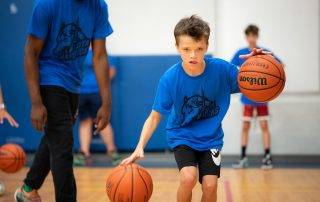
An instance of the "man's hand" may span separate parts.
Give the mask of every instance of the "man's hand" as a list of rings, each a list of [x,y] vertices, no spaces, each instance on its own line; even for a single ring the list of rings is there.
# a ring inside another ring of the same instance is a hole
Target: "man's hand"
[[[123,160],[120,164],[121,165],[126,165],[132,163],[133,163],[137,160],[143,158],[144,158],[144,151],[142,147],[137,147],[133,153],[127,158]]]
[[[238,56],[243,59],[248,59],[250,57],[257,55],[271,55],[272,57],[272,52],[266,51],[262,49],[260,49],[254,48],[251,52],[251,53],[243,55]]]
[[[95,129],[94,134],[96,134],[100,132],[102,130],[109,124],[110,118],[110,107],[103,105],[102,105],[98,111],[97,114],[95,121],[94,119],[96,130]]]
[[[4,119],[6,119],[12,127],[17,127],[15,128],[19,127],[19,125],[14,119],[6,110],[7,109],[0,109],[0,124],[3,124]]]
[[[35,104],[37,105],[32,105],[31,112],[31,121],[34,128],[38,131],[44,131],[44,127],[47,123],[47,111],[44,105],[42,104]]]

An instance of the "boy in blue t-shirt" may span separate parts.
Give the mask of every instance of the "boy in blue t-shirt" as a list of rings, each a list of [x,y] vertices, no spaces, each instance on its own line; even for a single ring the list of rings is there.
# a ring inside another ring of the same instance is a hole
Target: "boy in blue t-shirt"
[[[90,48],[86,57],[84,64],[84,73],[80,91],[79,104],[78,116],[80,121],[79,126],[79,132],[80,154],[75,156],[74,161],[74,165],[90,165],[92,162],[90,151],[90,145],[93,133],[92,128],[96,114],[98,110],[101,105],[101,101],[99,93],[99,90],[93,67],[92,58],[93,54]],[[121,158],[117,151],[114,141],[114,135],[112,127],[110,123],[104,129],[100,131],[100,135],[105,145],[107,150],[107,154],[111,159],[113,165],[120,164]],[[116,73],[116,58],[109,55],[108,60],[110,69],[109,70],[109,77],[111,81]]]
[[[110,110],[110,89],[107,56],[105,44],[105,38],[113,32],[108,20],[108,13],[107,6],[104,0],[36,0],[30,22],[25,50],[25,72],[31,100],[31,122],[35,129],[44,133],[32,164],[22,187],[17,189],[14,197],[16,201],[42,201],[37,191],[42,185],[50,170],[52,172],[55,191],[55,200],[61,202],[75,202],[77,193],[75,180],[73,172],[73,124],[76,114],[78,103],[78,96],[82,79],[83,65],[90,43],[92,44],[94,67],[99,86],[102,103],[97,113],[96,123],[98,132],[105,128],[109,122]]]
[[[251,119],[256,115],[254,113],[255,111],[258,118],[262,132],[265,152],[262,162],[261,169],[270,169],[273,167],[272,162],[270,151],[270,146],[271,138],[268,123],[269,116],[269,112],[268,103],[261,103],[255,102],[246,97],[245,95],[241,94],[241,101],[243,104],[243,123],[241,139],[241,158],[237,163],[232,166],[235,168],[244,168],[248,166],[248,159],[246,153],[247,146]],[[258,39],[259,35],[259,28],[255,25],[249,25],[245,30],[246,39],[248,44],[248,47],[238,50],[232,59],[231,63],[240,67],[240,66],[246,61],[238,56],[250,53],[254,48],[259,48],[257,44]],[[280,63],[282,62],[279,58],[275,57]]]
[[[121,164],[128,164],[144,156],[144,148],[160,122],[162,115],[169,114],[167,126],[166,127],[168,144],[173,149],[175,158],[180,172],[180,185],[177,192],[177,201],[191,201],[192,195],[192,190],[196,183],[198,178],[202,186],[203,193],[202,198],[203,202],[211,202],[216,201],[217,195],[217,180],[220,175],[220,165],[221,157],[220,152],[222,148],[224,135],[221,123],[229,107],[231,94],[240,92],[237,81],[238,70],[237,66],[218,58],[204,58],[208,48],[208,41],[210,33],[210,29],[207,23],[197,16],[193,15],[179,21],[174,30],[174,34],[176,42],[176,47],[183,61],[174,65],[168,70],[163,75],[160,79],[155,99],[151,113],[147,119],[142,130],[140,140],[135,150],[130,157],[123,160]],[[263,52],[261,50],[255,50],[250,54],[245,56],[246,58],[255,54]]]

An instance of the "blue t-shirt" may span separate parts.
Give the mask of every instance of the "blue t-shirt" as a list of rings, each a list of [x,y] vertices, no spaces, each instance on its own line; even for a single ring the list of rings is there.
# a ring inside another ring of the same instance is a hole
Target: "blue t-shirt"
[[[104,0],[38,0],[35,4],[29,26],[28,33],[40,39],[44,40],[44,45],[39,58],[39,63],[40,85],[53,85],[60,86],[73,93],[79,93],[82,78],[83,64],[86,55],[91,41],[95,39],[103,39],[113,32],[112,28],[108,21],[108,13],[107,6]]]
[[[228,109],[230,102],[230,94],[239,92],[237,80],[238,68],[234,65],[223,60],[214,58],[205,58],[206,66],[203,73],[197,76],[189,76],[184,70],[181,62],[176,64],[164,73],[159,82],[157,91],[153,107],[154,110],[162,114],[169,114],[168,121],[166,126],[168,143],[171,148],[181,145],[186,145],[194,149],[201,151],[211,149],[221,149],[223,145],[223,138],[224,134],[222,128],[221,123]]]
[[[231,61],[231,63],[235,65],[240,67],[245,61],[244,59],[238,57],[241,55],[249,54],[252,51],[247,47],[242,49],[241,49],[236,52]],[[245,96],[246,95],[241,94],[241,102],[245,105],[250,105],[254,106],[263,105],[267,105],[267,103],[262,103],[256,102],[252,100],[251,100]],[[278,57],[274,56],[280,63],[281,61]],[[269,51],[268,49],[263,48],[264,50]],[[259,46],[258,48],[260,48]]]
[[[92,57],[93,53],[91,49],[88,52],[88,53],[84,62],[84,67],[83,78],[80,91],[81,94],[98,93],[99,91],[98,83],[97,82],[93,67]],[[115,57],[109,56],[108,57],[109,67],[111,68],[115,68],[117,65],[117,61]]]

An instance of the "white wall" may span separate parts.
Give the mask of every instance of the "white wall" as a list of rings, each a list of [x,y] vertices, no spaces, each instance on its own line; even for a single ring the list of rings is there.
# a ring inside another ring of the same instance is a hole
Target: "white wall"
[[[244,38],[243,29],[250,23],[257,24],[261,30],[260,45],[269,48],[277,55],[281,58],[286,65],[286,72],[287,80],[285,90],[287,92],[320,92],[319,75],[320,77],[319,66],[319,8],[319,0],[267,0],[216,0],[216,55],[223,58],[230,60],[236,49],[246,45]]]
[[[320,154],[320,99],[319,78],[320,74],[319,47],[319,0],[313,0],[200,0],[156,0],[109,0],[110,19],[115,31],[108,41],[108,45],[114,55],[164,55],[176,53],[174,45],[173,28],[180,18],[196,13],[210,23],[212,31],[209,51],[220,57],[229,60],[237,49],[246,45],[244,40],[243,29],[250,23],[256,23],[261,29],[260,41],[262,45],[269,48],[281,58],[286,65],[287,82],[285,89],[286,93],[270,104],[270,110],[272,117],[270,124],[270,128],[272,136],[272,153],[277,154]],[[225,132],[225,139],[224,154],[238,154],[240,150],[240,137],[242,108],[238,96],[234,96],[228,113],[223,124]],[[251,131],[248,152],[252,154],[263,153],[261,133],[257,122]]]
[[[194,14],[198,14],[212,25],[214,21],[214,0],[201,0],[200,4],[198,0],[114,0],[108,0],[110,20],[115,31],[108,41],[108,48],[110,48],[113,54],[122,55],[152,55],[156,54],[159,55],[176,54],[174,37],[173,34],[174,27],[181,18]],[[208,52],[212,52],[213,49],[211,45]]]
[[[320,154],[320,99],[319,78],[320,74],[319,47],[319,0],[242,0],[215,0],[216,19],[215,26],[216,29],[215,38],[216,45],[215,50],[216,55],[225,59],[230,60],[237,49],[246,45],[243,30],[250,23],[256,23],[261,29],[260,45],[269,48],[282,59],[286,66],[286,73],[287,79],[285,93],[274,101],[270,103],[270,111],[271,115],[270,128],[272,138],[271,149],[273,154]],[[240,140],[242,107],[239,101],[239,96],[233,96],[229,111],[224,121],[223,126],[225,133],[225,139],[224,154],[239,154],[240,150]],[[259,127],[259,123],[253,121],[250,133],[248,152],[251,154],[259,154],[263,153],[262,135]]]

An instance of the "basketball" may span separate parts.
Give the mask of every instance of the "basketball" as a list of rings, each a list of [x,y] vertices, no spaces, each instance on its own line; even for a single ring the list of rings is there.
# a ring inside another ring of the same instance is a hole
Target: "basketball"
[[[284,70],[282,66],[276,59],[269,55],[258,55],[249,58],[243,64],[239,70],[238,79],[239,88],[244,95],[250,99],[257,102],[266,102],[270,101],[274,99],[281,93],[284,88],[285,84],[285,74]]]
[[[20,170],[25,164],[26,159],[26,155],[24,151],[19,145],[13,144],[6,144],[0,147],[0,169],[7,173],[14,173]]]
[[[117,167],[112,171],[107,180],[106,184],[106,188],[107,194],[111,202],[131,201],[132,202],[148,202],[152,194],[153,188],[153,184],[152,179],[148,172],[142,167],[136,164],[130,164],[128,165],[121,165]]]

